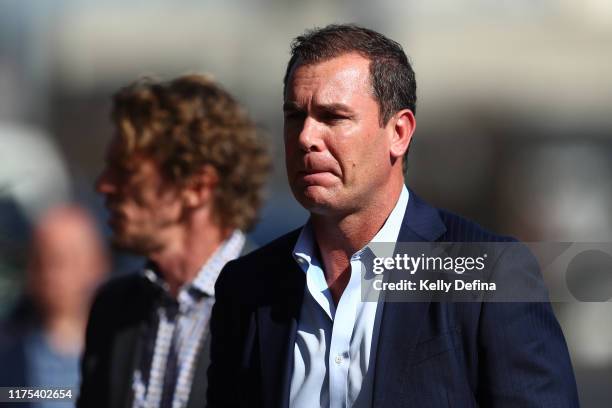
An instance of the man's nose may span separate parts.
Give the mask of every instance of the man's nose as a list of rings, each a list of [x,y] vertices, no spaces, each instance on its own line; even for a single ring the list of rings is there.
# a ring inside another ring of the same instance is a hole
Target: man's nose
[[[315,152],[322,151],[324,146],[323,137],[323,130],[320,123],[311,117],[307,117],[304,121],[303,126],[300,133],[298,138],[299,142],[300,149],[305,152]]]

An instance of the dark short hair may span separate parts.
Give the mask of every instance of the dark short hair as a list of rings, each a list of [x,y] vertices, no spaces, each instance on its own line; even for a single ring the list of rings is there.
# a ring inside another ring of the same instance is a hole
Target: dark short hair
[[[379,120],[382,128],[397,111],[408,108],[414,113],[416,108],[416,84],[415,75],[410,63],[400,44],[375,31],[352,24],[345,24],[339,25],[333,24],[322,28],[317,28],[307,31],[293,40],[291,44],[291,57],[288,63],[284,79],[284,85],[285,91],[292,70],[295,66],[312,64],[328,60],[349,53],[355,52],[370,60],[370,76],[373,94],[379,105]]]
[[[121,157],[116,159],[129,163],[137,153],[153,159],[166,179],[180,185],[205,165],[210,165],[216,170],[219,180],[214,192],[214,215],[222,226],[246,230],[253,225],[262,202],[262,190],[271,166],[267,145],[258,129],[246,112],[229,93],[208,77],[200,75],[188,75],[166,82],[160,82],[145,77],[120,90],[113,96],[112,118],[116,128]]]

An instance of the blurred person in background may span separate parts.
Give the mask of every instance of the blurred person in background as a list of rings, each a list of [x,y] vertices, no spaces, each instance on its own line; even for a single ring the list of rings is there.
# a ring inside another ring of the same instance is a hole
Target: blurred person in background
[[[70,201],[72,193],[72,185],[65,160],[58,145],[54,141],[53,135],[39,128],[18,122],[5,121],[0,117],[0,189],[0,315],[4,317],[15,301],[24,280],[23,271],[27,267],[32,228],[44,213],[51,208]]]
[[[106,166],[97,183],[97,190],[105,196],[115,246],[146,256],[149,261],[141,272],[112,280],[100,290],[93,305],[87,331],[86,348],[82,364],[82,384],[78,407],[202,407],[205,403],[206,370],[208,365],[208,325],[211,309],[215,299],[214,284],[223,265],[251,249],[244,234],[253,224],[262,201],[262,191],[270,166],[267,148],[255,125],[231,95],[207,77],[192,74],[163,83],[145,79],[127,86],[114,95],[112,113],[115,131],[106,156]]]
[[[57,206],[44,214],[34,229],[27,278],[26,293],[0,331],[0,386],[28,386],[77,388],[79,383],[79,357],[83,348],[88,312],[95,289],[108,272],[109,262],[104,246],[93,219],[85,209],[77,206]],[[36,406],[57,406],[57,403],[42,403]]]

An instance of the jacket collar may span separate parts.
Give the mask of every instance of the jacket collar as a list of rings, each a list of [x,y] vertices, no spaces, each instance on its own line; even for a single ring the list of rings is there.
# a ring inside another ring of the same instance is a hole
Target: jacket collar
[[[410,196],[398,238],[398,242],[432,242],[437,240],[446,230],[445,225],[440,217],[438,210],[429,205],[409,189]]]
[[[425,300],[418,302],[387,302],[383,309],[374,369],[373,406],[384,406],[387,386],[392,383],[394,378],[400,378],[402,371],[409,363],[429,307],[430,301]],[[433,242],[440,238],[446,231],[446,227],[439,215],[439,211],[420,199],[414,192],[410,190],[410,197],[397,242]]]

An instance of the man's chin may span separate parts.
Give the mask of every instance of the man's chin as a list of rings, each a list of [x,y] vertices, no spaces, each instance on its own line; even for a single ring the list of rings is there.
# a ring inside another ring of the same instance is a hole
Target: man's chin
[[[301,206],[312,214],[328,217],[342,217],[353,212],[358,208],[357,201],[345,198],[341,198],[337,195],[328,190],[320,191],[314,190],[301,191],[299,195],[294,193],[295,198],[299,202]]]
[[[337,203],[333,200],[321,195],[311,194],[304,194],[299,196],[296,196],[296,200],[301,204],[301,206],[311,213],[315,214],[324,215],[331,215],[336,213],[338,209]]]
[[[145,256],[158,249],[160,245],[157,245],[149,239],[142,237],[135,237],[123,236],[115,234],[112,238],[111,243],[112,247],[119,250],[133,253],[137,255],[143,255]]]

